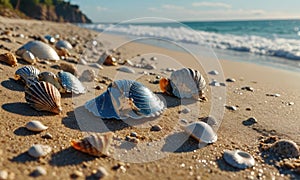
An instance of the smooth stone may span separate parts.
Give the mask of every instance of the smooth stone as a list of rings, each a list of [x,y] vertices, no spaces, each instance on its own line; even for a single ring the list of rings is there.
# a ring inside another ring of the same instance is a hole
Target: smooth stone
[[[39,121],[34,120],[32,121],[31,121],[26,124],[26,128],[31,131],[38,132],[44,131],[44,130],[48,129],[48,127],[44,125]]]
[[[258,122],[256,118],[255,117],[251,117],[247,119],[248,120],[243,121],[243,125],[248,126],[252,125]]]
[[[37,158],[45,156],[51,152],[52,150],[52,148],[50,146],[46,145],[34,144],[36,145],[34,145],[28,150],[28,154],[33,157]]]
[[[137,137],[139,135],[135,132],[131,132],[130,135],[132,137]]]
[[[211,75],[218,75],[219,73],[219,72],[215,70],[211,70],[213,71],[207,72]]]
[[[243,87],[240,89],[249,91],[253,92],[254,90],[254,88],[249,86],[244,86],[246,87]]]
[[[31,176],[36,177],[40,176],[48,174],[47,173],[47,172],[43,167],[39,166],[37,166],[35,170],[31,173]]]
[[[100,167],[96,170],[95,174],[96,178],[103,178],[109,175],[109,174],[105,168],[104,167]]]
[[[48,133],[47,133],[41,137],[47,139],[52,139],[53,138],[52,134]]]
[[[226,105],[225,107],[229,110],[236,111],[237,109],[237,107],[235,106],[230,106]]]
[[[236,79],[232,78],[228,78],[227,77],[226,82],[236,82]]]
[[[223,156],[224,160],[230,165],[237,168],[241,169],[245,169],[251,167],[255,165],[255,161],[251,154],[248,153],[240,150],[235,150],[231,151],[229,150],[225,150]]]

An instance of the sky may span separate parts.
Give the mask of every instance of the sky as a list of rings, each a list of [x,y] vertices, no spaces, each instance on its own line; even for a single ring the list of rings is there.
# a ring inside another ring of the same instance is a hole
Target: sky
[[[76,4],[80,6],[80,9],[94,22],[121,22],[138,18],[149,17],[158,17],[170,19],[178,21],[193,21],[238,20],[269,19],[300,19],[300,0],[202,0],[204,1],[198,0],[70,0],[72,4]]]

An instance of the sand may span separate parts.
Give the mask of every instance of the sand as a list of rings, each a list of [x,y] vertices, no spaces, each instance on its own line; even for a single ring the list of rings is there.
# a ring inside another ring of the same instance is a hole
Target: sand
[[[227,60],[220,60],[220,65],[215,68],[221,73],[220,77],[205,74],[214,67],[202,68],[190,54],[165,49],[135,42],[128,42],[122,37],[105,34],[100,36],[95,32],[77,27],[71,24],[61,24],[44,21],[8,19],[0,17],[0,30],[10,29],[12,36],[0,35],[11,41],[0,40],[2,46],[0,53],[10,50],[14,52],[25,43],[32,39],[32,35],[39,36],[59,34],[61,38],[70,41],[77,46],[71,51],[72,56],[69,61],[61,60],[70,64],[82,57],[91,62],[96,61],[105,49],[122,46],[116,50],[115,54],[119,54],[121,59],[129,59],[135,62],[139,62],[143,56],[150,63],[150,57],[156,56],[155,64],[158,69],[148,70],[140,68],[134,68],[136,75],[128,74],[117,71],[120,66],[104,66],[103,70],[88,66],[77,65],[80,73],[86,68],[96,70],[98,81],[84,84],[89,89],[86,94],[73,97],[69,95],[62,95],[62,113],[58,115],[34,110],[26,103],[23,84],[13,79],[15,70],[28,63],[21,60],[16,68],[0,63],[1,80],[0,93],[1,98],[0,121],[1,132],[0,157],[0,170],[8,171],[10,179],[32,179],[31,174],[38,165],[46,168],[47,174],[37,178],[42,179],[69,179],[79,172],[78,179],[95,179],[94,171],[103,166],[108,172],[106,179],[237,179],[291,179],[299,179],[300,175],[288,168],[284,168],[274,161],[270,161],[264,157],[265,153],[259,148],[263,139],[273,136],[280,139],[291,139],[300,145],[300,130],[299,115],[300,103],[299,92],[300,86],[298,82],[300,77],[299,73],[242,62],[235,62]],[[159,95],[166,103],[168,108],[157,118],[152,118],[141,121],[137,120],[101,120],[95,117],[82,106],[86,101],[104,92],[109,83],[113,80],[125,78],[135,79],[141,82]],[[225,83],[226,87],[216,87],[208,86],[206,92],[207,102],[196,102],[189,100],[181,100],[161,94],[158,84],[148,83],[160,77],[169,77],[170,73],[163,70],[168,67],[178,68],[183,66],[200,70],[209,83],[213,78]],[[70,145],[71,139],[80,139],[87,133],[83,131],[105,132],[109,130],[115,132],[111,155],[107,157],[94,157],[75,150]],[[218,124],[215,128],[219,137],[215,143],[199,148],[198,142],[189,137],[180,129],[180,120],[185,119],[189,122],[198,121],[210,114],[217,116]],[[250,153],[257,161],[254,167],[243,170],[231,167],[222,158],[225,149],[239,149]],[[40,159],[36,159],[29,156],[27,150],[34,144],[46,144],[52,147],[52,153]],[[34,133],[25,129],[24,125],[31,120],[39,120],[50,128],[40,133]],[[34,65],[42,71],[58,72],[57,66],[61,62],[51,62],[51,65],[39,63]],[[131,132],[136,132],[140,137],[138,145],[128,143],[124,140]],[[91,40],[100,38],[102,45],[93,51],[90,47]],[[252,125],[247,125],[244,121],[251,117],[255,117],[258,122]],[[160,125],[163,130],[156,132],[150,130],[152,125]],[[190,113],[184,114],[178,112],[185,107],[192,109]],[[225,109],[224,104],[238,107],[236,111]],[[50,140],[42,137],[48,132],[54,137]],[[240,89],[247,86],[254,88],[253,92]],[[235,78],[236,82],[224,82],[228,77]],[[266,94],[280,94],[280,97],[267,96]],[[143,71],[152,72],[152,75],[143,75]],[[24,34],[26,38],[17,37],[18,34]],[[95,86],[102,86],[101,90],[94,89]],[[211,60],[203,58],[202,62]],[[293,159],[288,161],[300,161]],[[95,59],[91,58],[94,54]]]

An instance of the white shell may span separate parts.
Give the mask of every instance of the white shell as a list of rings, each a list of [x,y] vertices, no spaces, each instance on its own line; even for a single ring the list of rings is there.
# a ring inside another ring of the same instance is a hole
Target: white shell
[[[127,67],[121,67],[116,70],[128,73],[133,73],[134,75],[135,71],[135,70],[131,68]]]
[[[34,145],[28,150],[28,154],[33,157],[37,158],[46,156],[48,154],[52,151],[52,148],[50,146],[46,145],[34,144],[36,145]]]
[[[34,55],[29,51],[25,51],[22,55],[23,60],[24,60],[29,63],[32,64],[36,63],[36,59]]]
[[[224,160],[230,165],[237,168],[241,169],[245,169],[251,167],[255,165],[255,161],[254,159],[249,153],[239,150],[229,151],[231,150],[225,150],[223,156]]]
[[[217,135],[211,127],[207,123],[203,122],[194,122],[184,127],[185,132],[191,135],[191,136],[199,141],[206,143],[213,143],[217,141]]]
[[[44,130],[48,129],[48,127],[44,125],[39,121],[34,121],[36,120],[32,121],[31,121],[26,124],[26,128],[31,131],[38,132],[44,131]]]
[[[190,98],[199,96],[199,92],[204,90],[206,86],[206,82],[204,78],[200,73],[199,71],[188,68],[184,68],[175,71],[171,74],[170,78],[170,82],[172,87],[172,94],[179,98]]]
[[[60,40],[56,42],[55,47],[55,48],[59,49],[64,48],[69,50],[73,48],[71,44],[67,41],[63,40]]]
[[[72,74],[68,72],[63,71],[59,71],[61,72],[58,72],[58,77],[60,80],[61,84],[68,93],[81,94],[85,93],[86,91],[85,87],[82,84],[79,79]]]
[[[25,51],[29,51],[36,57],[43,60],[53,60],[55,61],[60,60],[59,56],[53,48],[47,44],[40,41],[30,41],[18,49],[16,52],[17,55],[22,56],[22,55]]]

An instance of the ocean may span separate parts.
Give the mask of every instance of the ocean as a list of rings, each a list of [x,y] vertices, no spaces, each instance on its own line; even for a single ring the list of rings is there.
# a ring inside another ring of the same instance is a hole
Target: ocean
[[[200,47],[211,47],[218,59],[226,59],[230,60],[251,62],[264,65],[296,71],[300,72],[300,20],[254,20],[252,21],[225,21],[203,22],[175,22],[175,21],[156,23],[144,23],[128,22],[119,24],[109,23],[79,24],[79,26],[95,30],[101,32],[111,33],[121,35],[126,35],[132,39],[142,37],[146,37],[149,39],[145,43],[172,49],[176,50],[180,50],[166,42],[166,41],[178,44],[187,44]]]

